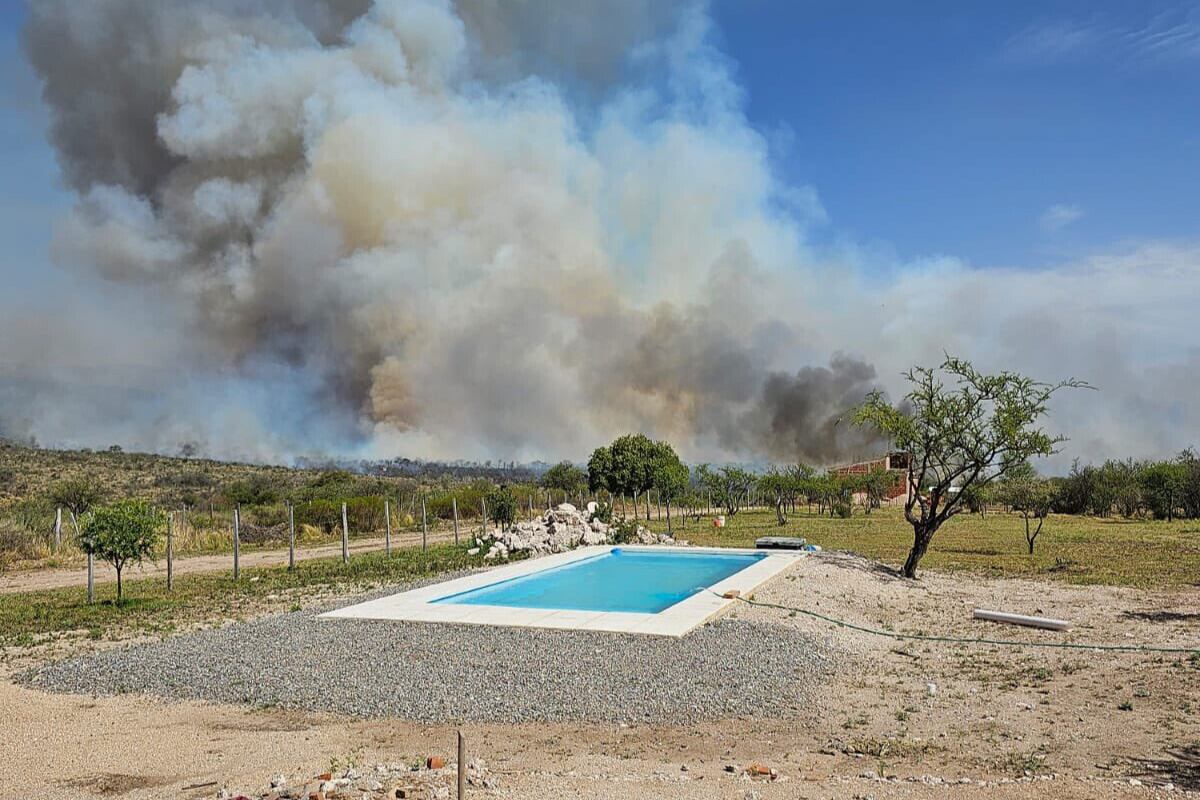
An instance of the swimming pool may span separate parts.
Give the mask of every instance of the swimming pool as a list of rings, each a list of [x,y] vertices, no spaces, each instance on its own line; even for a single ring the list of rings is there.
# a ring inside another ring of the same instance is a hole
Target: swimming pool
[[[599,545],[505,564],[463,576],[358,603],[321,614],[322,619],[361,619],[618,632],[679,637],[727,609],[735,600],[721,596],[732,590],[744,595],[806,558],[804,553],[699,547]]]
[[[763,559],[765,554],[725,554],[709,552],[659,552],[616,548],[592,557],[437,599],[434,603],[442,603],[609,612],[658,613]]]

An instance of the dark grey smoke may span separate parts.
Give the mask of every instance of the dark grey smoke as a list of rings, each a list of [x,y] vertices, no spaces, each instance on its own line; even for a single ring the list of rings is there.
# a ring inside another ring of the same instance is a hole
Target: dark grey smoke
[[[777,460],[798,459],[809,463],[828,464],[848,457],[866,457],[886,447],[886,442],[876,437],[867,429],[854,426],[849,419],[851,410],[862,403],[867,393],[878,387],[875,368],[865,362],[836,353],[828,367],[804,367],[794,374],[773,372],[763,384],[759,401],[747,422],[757,432],[760,450]]]
[[[765,141],[746,122],[727,62],[708,43],[708,19],[700,3],[623,0],[592,6],[537,0],[132,0],[45,0],[32,5],[23,43],[52,115],[51,139],[78,202],[56,231],[55,254],[85,280],[100,279],[166,311],[143,324],[150,339],[129,336],[123,356],[157,379],[134,389],[131,421],[91,412],[77,423],[102,440],[119,433],[167,451],[194,440],[216,454],[295,455],[316,449],[430,456],[577,457],[603,439],[633,429],[673,439],[686,456],[834,460],[863,443],[836,422],[875,383],[872,367],[842,356],[819,368],[829,352],[803,328],[802,220],[778,213],[796,194],[774,182]],[[81,402],[95,383],[75,381],[69,401],[39,391],[39,409],[0,409],[0,417],[43,439],[70,439],[70,419],[83,406],[112,410],[114,404]],[[0,350],[20,367],[36,357],[37,346]],[[65,371],[58,363],[34,371],[37,382]],[[127,324],[116,314],[89,329]]]

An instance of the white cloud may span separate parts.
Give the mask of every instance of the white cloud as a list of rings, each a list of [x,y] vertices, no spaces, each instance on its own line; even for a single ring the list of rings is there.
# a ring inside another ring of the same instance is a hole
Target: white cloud
[[[1031,23],[1008,39],[1001,48],[1001,57],[1008,62],[1029,65],[1041,65],[1088,58],[1094,58],[1138,64],[1159,63],[1200,58],[1200,4],[1192,4],[1180,9],[1175,9],[1138,20],[1115,20],[1096,17],[1089,19],[1044,19]]]
[[[1048,232],[1055,232],[1075,222],[1084,216],[1085,212],[1078,206],[1066,204],[1056,204],[1047,208],[1041,216],[1039,222],[1042,229]]]
[[[1093,51],[1112,33],[1092,22],[1082,22],[1070,20],[1053,20],[1033,23],[1008,39],[1002,48],[1002,56],[1008,61],[1025,64],[1053,63],[1074,58]]]

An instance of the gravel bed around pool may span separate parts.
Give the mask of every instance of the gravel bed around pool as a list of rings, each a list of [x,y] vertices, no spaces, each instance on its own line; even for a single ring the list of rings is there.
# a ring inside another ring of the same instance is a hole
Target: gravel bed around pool
[[[725,618],[678,639],[625,634],[383,621],[316,619],[322,609],[283,614],[61,661],[25,672],[20,681],[49,690],[97,695],[140,692],[171,698],[280,707],[436,722],[588,721],[642,723],[680,723],[737,716],[787,717],[803,707],[832,665],[828,651],[808,636],[774,623]]]

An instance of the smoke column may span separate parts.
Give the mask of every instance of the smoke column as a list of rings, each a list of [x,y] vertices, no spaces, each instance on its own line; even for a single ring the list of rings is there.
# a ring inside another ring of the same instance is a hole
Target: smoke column
[[[158,355],[221,381],[192,380],[192,397],[160,412],[150,446],[165,450],[196,438],[209,453],[243,455],[248,431],[276,458],[316,449],[441,457],[578,457],[612,435],[634,429],[669,438],[688,456],[830,461],[875,447],[838,418],[876,384],[874,367],[821,342],[806,327],[804,228],[823,216],[811,191],[781,185],[772,177],[766,141],[748,125],[726,59],[709,45],[708,18],[702,5],[633,0],[606,3],[602,24],[575,5],[546,1],[427,0],[47,0],[33,5],[24,41],[52,115],[51,139],[78,204],[58,228],[53,251],[63,265],[165,304]]]
[[[1073,458],[1166,457],[1200,443],[1200,342],[1193,319],[1200,290],[1200,245],[1185,241],[1131,241],[1022,269],[971,265],[948,255],[907,261],[833,236],[814,189],[780,182],[767,139],[748,123],[732,63],[715,47],[704,3],[620,0],[591,5],[541,0],[43,0],[32,4],[23,42],[50,117],[49,136],[76,202],[53,236],[57,272],[76,282],[52,316],[11,303],[0,308],[0,436],[35,436],[44,443],[173,451],[187,441],[216,456],[276,460],[324,454],[442,458],[583,459],[592,447],[629,430],[669,439],[690,460],[844,461],[880,450],[843,418],[871,387],[903,393],[902,370],[954,353],[989,371],[1012,369],[1047,381],[1075,375],[1101,389],[1056,398],[1048,426],[1072,440],[1051,469],[1064,470]]]

